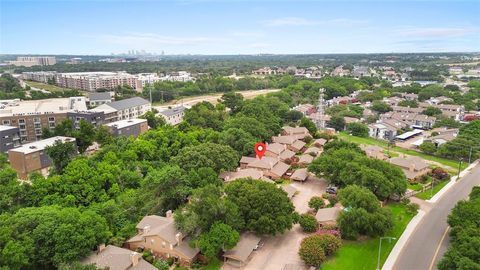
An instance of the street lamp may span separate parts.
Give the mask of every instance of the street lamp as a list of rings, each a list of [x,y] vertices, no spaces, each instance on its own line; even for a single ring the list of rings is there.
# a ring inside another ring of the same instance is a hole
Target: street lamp
[[[394,237],[380,237],[380,241],[378,255],[377,265],[376,270],[380,270],[380,264],[381,248],[382,241],[383,239],[387,239],[389,240],[389,244],[392,240],[396,240],[396,238]]]
[[[464,159],[460,158],[459,161],[458,173],[456,181],[457,180],[458,181],[459,180],[461,167],[462,161]]]

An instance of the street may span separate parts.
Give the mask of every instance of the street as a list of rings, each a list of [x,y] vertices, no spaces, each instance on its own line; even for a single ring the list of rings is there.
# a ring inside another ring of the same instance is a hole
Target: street
[[[393,268],[396,270],[432,270],[437,269],[436,264],[440,261],[448,247],[448,229],[447,218],[451,210],[459,200],[466,199],[471,190],[475,186],[480,185],[480,164],[473,168],[471,172],[465,176],[458,182],[434,204],[418,225],[400,254]]]

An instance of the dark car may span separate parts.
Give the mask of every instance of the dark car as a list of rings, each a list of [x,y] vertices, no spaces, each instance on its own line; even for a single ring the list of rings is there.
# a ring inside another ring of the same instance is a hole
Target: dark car
[[[326,192],[326,193],[331,194],[337,194],[337,187],[336,187],[330,186],[332,187],[327,187]]]

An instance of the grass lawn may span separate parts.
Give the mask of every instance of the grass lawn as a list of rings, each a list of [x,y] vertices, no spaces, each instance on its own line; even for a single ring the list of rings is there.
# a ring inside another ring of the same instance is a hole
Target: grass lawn
[[[429,200],[432,196],[433,198],[431,189],[426,190],[426,191],[416,194],[415,197],[425,200]],[[433,190],[433,195],[434,195],[446,185],[450,181],[443,181],[441,182],[435,183]]]
[[[349,270],[353,269],[358,270],[371,270],[376,269],[379,245],[379,238],[370,239],[359,241],[344,241],[342,246],[337,254],[321,266],[320,270]],[[380,264],[381,262],[380,268],[382,266],[396,242],[403,232],[407,225],[414,215],[407,213],[404,205],[397,203],[393,203],[386,206],[387,208],[391,209],[394,219],[394,228],[385,235],[388,236],[397,238],[397,240],[392,240],[390,244],[386,239],[382,240],[382,246]]]
[[[422,189],[422,184],[418,183],[413,184],[409,183],[408,182],[407,188],[411,190],[418,191]]]
[[[55,85],[46,84],[38,82],[30,81],[25,82],[30,86],[36,88],[43,89],[52,92],[57,92],[67,90],[73,90],[71,89],[59,87]]]
[[[222,263],[219,259],[215,258],[210,261],[209,264],[199,269],[202,270],[219,270],[221,268],[222,264]]]
[[[458,161],[433,156],[429,155],[413,150],[406,149],[396,146],[389,148],[393,151],[409,155],[416,156],[420,157],[426,160],[434,161],[449,167],[456,170],[458,169]],[[388,143],[385,141],[375,139],[370,137],[364,138],[350,135],[345,132],[342,132],[336,135],[342,139],[352,142],[360,144],[371,145],[376,145],[384,148],[388,148]],[[462,163],[462,169],[464,169],[469,165],[465,163]]]

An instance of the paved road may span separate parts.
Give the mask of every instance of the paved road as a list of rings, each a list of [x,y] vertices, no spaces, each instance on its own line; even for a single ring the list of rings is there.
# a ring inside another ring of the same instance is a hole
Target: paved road
[[[459,200],[467,198],[473,186],[480,185],[480,165],[476,165],[469,174],[465,176],[450,189],[447,193],[443,195],[427,214],[419,224],[400,254],[393,268],[395,270],[430,270],[437,269],[436,265],[442,257],[448,246],[448,230],[447,217],[451,210]]]

